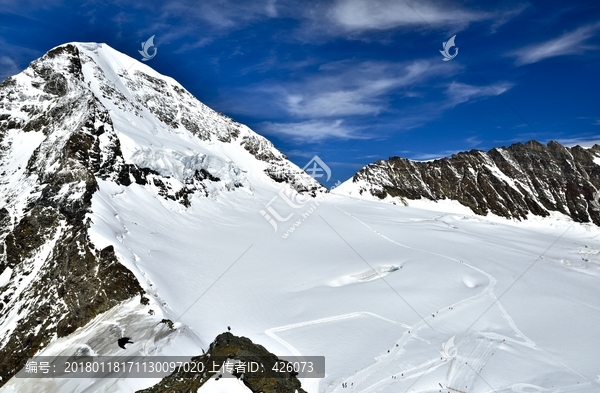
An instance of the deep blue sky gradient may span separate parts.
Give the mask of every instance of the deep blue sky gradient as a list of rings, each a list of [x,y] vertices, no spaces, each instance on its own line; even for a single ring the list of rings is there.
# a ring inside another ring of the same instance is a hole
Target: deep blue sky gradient
[[[49,1],[4,0],[0,15],[0,79],[16,73],[53,47],[68,42],[103,42],[139,60],[141,43],[154,34],[158,55],[146,64],[176,79],[203,103],[240,121],[266,137],[301,167],[316,153],[332,168],[333,177],[326,185],[346,179],[367,163],[395,155],[415,159],[431,159],[474,148],[483,150],[532,139],[586,145],[600,140],[600,1],[496,0],[468,1],[384,0],[304,1],[269,0],[236,2],[231,0],[154,2],[135,0]],[[455,34],[459,54],[451,61],[442,61],[442,43]]]

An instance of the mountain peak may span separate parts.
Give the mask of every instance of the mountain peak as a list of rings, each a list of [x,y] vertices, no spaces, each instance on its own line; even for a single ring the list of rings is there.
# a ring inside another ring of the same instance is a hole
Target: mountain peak
[[[114,128],[119,135],[119,147],[126,163],[138,159],[148,164],[144,152],[155,156],[162,156],[164,165],[150,168],[164,175],[177,177],[181,180],[182,173],[203,169],[210,172],[209,168],[185,167],[190,162],[205,162],[210,155],[213,168],[218,162],[239,174],[245,172],[262,173],[276,181],[304,185],[301,190],[313,193],[322,189],[319,184],[286,159],[269,141],[232,119],[211,109],[197,100],[174,79],[161,75],[148,66],[117,51],[105,44],[74,42],[55,47],[17,76],[8,78],[3,84],[5,88],[0,97],[5,99],[11,112],[0,115],[0,129],[22,129],[26,131],[41,131],[48,135],[48,125],[54,122],[48,120],[48,110],[63,113],[71,106],[78,106],[84,101],[106,115],[107,121],[102,130]],[[181,152],[181,147],[191,140],[195,142],[192,155],[189,146]],[[252,166],[241,169],[240,164]]]
[[[256,189],[275,190],[282,183],[313,196],[324,191],[322,186],[292,163],[267,140],[240,123],[211,109],[197,100],[177,82],[156,72],[146,65],[116,51],[105,44],[71,43],[55,47],[16,76],[7,78],[0,86],[0,273],[9,280],[0,290],[1,303],[0,330],[3,334],[0,348],[0,376],[11,376],[23,366],[27,357],[46,346],[54,336],[66,336],[117,304],[145,291],[140,285],[143,275],[123,263],[113,245],[98,245],[91,240],[90,232],[93,197],[104,187],[137,188],[175,210],[173,203],[182,211],[209,198],[216,200],[238,192],[253,197]],[[232,203],[242,203],[232,197]]]

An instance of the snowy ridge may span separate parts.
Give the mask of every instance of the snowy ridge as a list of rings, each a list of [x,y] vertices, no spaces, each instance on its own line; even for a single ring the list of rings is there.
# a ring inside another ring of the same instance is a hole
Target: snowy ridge
[[[487,152],[475,150],[459,153],[450,158],[421,162],[395,157],[368,165],[359,171],[356,175],[335,189],[336,194],[409,205],[411,200],[426,199],[436,201],[447,199],[454,200],[469,208],[476,214],[485,215],[489,213],[507,218],[526,219],[529,214],[547,216],[552,212],[560,212],[579,222],[593,222],[600,226],[600,212],[593,208],[594,193],[600,188],[600,167],[596,164],[600,151],[600,144],[588,149],[577,146],[569,148],[552,141],[545,146],[534,141],[523,144],[518,143],[505,148],[495,148]]]
[[[305,184],[308,191],[322,190],[321,186],[288,160],[267,140],[252,131],[247,127],[211,109],[197,100],[177,82],[171,78],[160,75],[149,67],[103,44],[76,44],[84,60],[82,71],[91,90],[109,111],[116,128],[125,161],[137,164],[155,162],[156,156],[143,160],[142,156],[159,154],[166,166],[170,160],[176,166],[198,160],[205,162],[205,167],[199,166],[215,177],[225,179],[227,189],[242,186],[249,187],[251,183],[239,174],[243,172],[254,175],[283,171],[287,180],[297,177]],[[193,177],[188,168],[187,173],[177,173],[160,168],[164,176],[175,176],[181,181]],[[266,180],[259,176],[261,182]]]
[[[56,47],[16,76],[7,78],[0,86],[0,270],[5,283],[0,289],[0,367],[0,386],[23,365],[29,352],[43,349],[49,342],[68,335],[102,313],[151,288],[142,271],[123,258],[128,252],[114,252],[121,236],[118,232],[107,242],[93,242],[97,237],[90,233],[92,200],[105,184],[127,187],[135,185],[170,209],[181,211],[208,198],[216,201],[224,194],[244,194],[251,198],[255,188],[277,189],[280,183],[298,185],[295,190],[312,195],[325,191],[320,185],[287,159],[269,142],[246,127],[200,103],[176,82],[103,44],[72,43]],[[27,349],[20,343],[29,341]]]

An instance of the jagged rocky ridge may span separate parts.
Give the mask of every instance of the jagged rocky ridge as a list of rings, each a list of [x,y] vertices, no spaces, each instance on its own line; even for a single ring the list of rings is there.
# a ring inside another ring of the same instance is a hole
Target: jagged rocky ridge
[[[100,250],[95,247],[88,235],[92,196],[101,181],[110,181],[125,186],[135,183],[152,187],[160,197],[178,201],[185,207],[191,204],[191,197],[215,197],[221,192],[234,192],[238,188],[252,188],[239,166],[218,157],[200,153],[187,157],[171,157],[174,166],[167,168],[156,165],[144,151],[129,158],[124,155],[113,114],[117,112],[132,114],[142,122],[150,118],[166,132],[189,135],[209,143],[239,145],[259,162],[264,162],[265,174],[275,181],[293,184],[297,190],[314,194],[323,190],[321,186],[289,161],[266,140],[239,123],[206,107],[172,79],[144,72],[137,67],[115,70],[118,76],[106,74],[113,66],[99,63],[106,60],[98,52],[115,51],[105,45],[93,44],[67,44],[53,49],[18,75],[7,78],[0,86],[0,387],[19,370],[28,358],[47,345],[53,338],[67,335],[120,302],[143,292],[134,275],[119,262],[112,245]]]
[[[487,152],[476,150],[455,154],[450,157],[424,162],[420,162],[398,157],[378,161],[361,169],[344,188],[356,190],[361,195],[370,194],[380,199],[399,200],[426,198],[434,201],[446,199],[455,200],[468,207],[476,214],[483,215],[491,213],[507,218],[526,219],[529,213],[540,216],[548,216],[551,211],[564,213],[577,222],[592,222],[600,226],[600,214],[591,203],[595,193],[600,187],[600,144],[588,149],[577,146],[569,148],[554,141],[544,145],[532,140],[524,144],[518,143],[508,147],[494,148]]]
[[[245,362],[255,362],[264,364],[266,370],[270,370],[275,363],[280,361],[278,357],[268,351],[260,345],[254,343],[246,337],[239,337],[227,332],[219,335],[211,344],[205,354],[190,359],[193,363],[204,363],[203,372],[186,372],[182,369],[177,370],[157,384],[150,388],[138,391],[137,393],[194,393],[211,378],[215,376],[213,369],[212,362],[217,362],[222,365],[225,359],[233,359]],[[232,374],[241,379],[246,386],[254,393],[278,393],[282,392],[297,393],[307,393],[302,389],[296,374],[287,372],[282,373],[276,378],[262,372],[251,372],[241,375],[234,373]]]

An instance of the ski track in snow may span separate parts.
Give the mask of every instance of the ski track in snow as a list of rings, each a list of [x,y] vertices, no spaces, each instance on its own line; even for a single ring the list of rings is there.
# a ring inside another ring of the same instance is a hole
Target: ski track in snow
[[[437,256],[466,266],[487,277],[489,281],[485,289],[478,294],[450,305],[451,308],[468,305],[487,296],[491,298],[500,311],[503,317],[516,334],[523,339],[523,343],[495,333],[482,333],[483,336],[514,342],[542,352],[569,370],[585,379],[582,375],[575,371],[553,356],[540,348],[520,331],[513,320],[498,300],[493,290],[497,281],[492,275],[474,266],[450,256],[437,253],[413,247],[397,242],[384,235],[352,214],[342,209],[336,204],[336,208],[360,223],[379,236],[387,241],[404,248]],[[393,348],[390,352],[370,366],[343,380],[348,386],[355,384],[357,388],[361,382],[372,376],[378,371],[387,366],[391,366],[393,361],[404,349],[405,344],[409,342],[416,334],[406,333],[397,342],[398,346]],[[280,331],[337,320],[354,317],[366,314],[380,318],[386,319],[374,314],[365,312],[349,314],[300,323],[269,329],[265,333],[289,349],[297,356],[301,356],[300,352],[290,344],[276,335],[275,333]],[[436,358],[411,370],[405,371],[403,379],[419,378],[423,375],[430,373],[447,362],[437,360],[437,355]],[[357,391],[362,393],[375,392],[393,383],[390,378],[386,378]],[[428,326],[426,322],[427,316],[413,326],[402,325],[415,333]],[[339,393],[348,391],[339,384],[332,392]],[[535,386],[524,384],[515,384],[513,390],[525,387]],[[564,387],[551,390],[556,393],[567,391],[568,387]],[[450,229],[459,229],[452,225],[444,222]],[[432,218],[437,222],[443,215]],[[578,390],[586,385],[578,384]]]
[[[325,323],[355,318],[363,316],[368,316],[380,319],[387,322],[399,325],[405,328],[411,328],[407,325],[394,321],[371,312],[362,311],[324,318],[303,322],[286,325],[269,329],[265,331],[265,334],[289,349],[295,356],[302,356],[301,352],[298,350],[288,342],[276,335],[277,332],[308,326],[312,326]],[[308,392],[318,392],[319,384],[320,380],[312,378],[301,379],[302,387]]]
[[[277,332],[312,325],[356,317],[362,315],[368,315],[401,325],[411,331],[417,332],[427,326],[426,320],[428,317],[424,318],[415,325],[410,326],[390,320],[369,312],[358,312],[299,323],[291,324],[279,327],[268,329],[265,333],[269,336],[289,349],[294,355],[298,356],[302,355],[299,351],[286,341],[276,335]],[[481,293],[455,303],[449,306],[453,308],[479,299],[488,295],[495,301],[497,300],[493,292],[493,288],[497,282],[495,278],[489,274],[473,266],[452,257],[416,248],[399,243],[385,236],[358,218],[342,209],[336,205],[337,209],[348,215],[381,237],[390,242],[401,247],[442,257],[465,265],[487,277],[489,281],[487,286]],[[371,376],[380,369],[391,364],[397,354],[404,349],[404,345],[412,339],[413,335],[406,333],[397,341],[398,346],[393,349],[384,359],[378,361],[374,364],[360,371],[352,377],[341,381],[349,384],[353,382],[357,384]],[[424,368],[427,373],[446,363],[440,361],[437,367],[433,367],[428,363],[409,371],[405,379],[413,378],[422,374]],[[373,392],[382,387],[391,383],[387,377],[386,379],[360,390],[360,392]],[[529,340],[517,329],[514,330],[532,347],[533,343]],[[503,314],[512,326],[514,326],[514,322],[502,308]],[[335,393],[344,391],[345,389],[339,386],[332,391]],[[430,362],[432,365],[436,363],[436,360]]]
[[[355,216],[336,205],[337,209],[348,215],[387,241],[404,248],[413,250],[441,257],[466,266],[484,275],[488,278],[488,284],[485,289],[478,294],[448,306],[454,308],[460,306],[464,306],[487,295],[495,302],[497,299],[492,289],[496,285],[497,281],[493,276],[467,263],[446,255],[436,253],[412,247],[395,241],[382,234],[366,223]],[[404,346],[412,337],[407,332],[397,343],[399,347],[396,347],[385,357],[369,367],[361,371],[356,375],[343,381],[345,383],[365,380],[379,370],[386,366],[390,366],[395,357],[395,355],[404,350]],[[445,362],[438,362],[437,357],[430,362],[407,372],[403,373],[405,379],[418,378],[422,375],[432,372],[437,368],[445,364]],[[372,392],[391,383],[389,377],[376,383],[371,385],[366,388],[358,391],[363,392]],[[430,317],[425,317],[416,324],[409,328],[416,333],[425,327],[429,327],[425,320]],[[339,386],[333,392],[341,392],[345,389]],[[512,321],[503,309],[503,314],[508,320]],[[517,329],[517,333],[526,340],[526,339]]]

